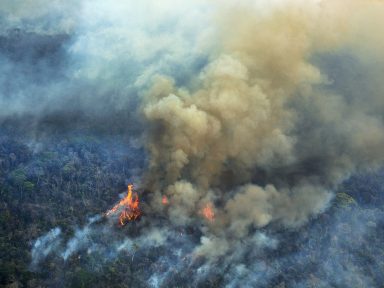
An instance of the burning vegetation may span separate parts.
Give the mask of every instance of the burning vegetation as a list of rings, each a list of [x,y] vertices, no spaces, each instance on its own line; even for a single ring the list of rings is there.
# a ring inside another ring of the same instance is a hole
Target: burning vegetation
[[[167,196],[163,195],[162,198],[162,204],[164,205],[168,205],[169,203]]]
[[[111,209],[104,214],[107,216],[109,216],[116,213],[116,212],[121,211],[119,217],[119,223],[122,227],[123,226],[129,222],[138,219],[141,215],[141,211],[139,207],[139,200],[138,195],[137,193],[133,191],[133,184],[129,184],[127,188],[127,195],[116,205]]]
[[[127,189],[127,195],[117,204],[111,209],[104,213],[105,216],[108,217],[120,212],[118,224],[121,226],[125,226],[129,222],[137,220],[143,214],[139,206],[140,201],[137,192],[135,192],[133,188],[135,186],[132,184],[128,184]],[[214,208],[211,202],[207,202],[198,212],[203,218],[212,223],[215,219],[215,215]],[[161,198],[161,203],[166,206],[170,205],[169,199],[165,194]]]
[[[206,219],[211,222],[215,221],[214,220],[215,215],[214,210],[211,203],[208,203],[202,208],[201,213],[204,217]]]

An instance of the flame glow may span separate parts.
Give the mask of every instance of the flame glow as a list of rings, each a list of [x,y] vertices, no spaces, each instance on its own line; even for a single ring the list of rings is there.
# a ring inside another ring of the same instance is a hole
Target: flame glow
[[[162,204],[165,205],[169,204],[169,202],[167,196],[163,195],[162,198]]]
[[[213,207],[211,203],[208,203],[202,208],[201,213],[204,217],[205,218],[210,221],[214,221],[215,214],[214,211]]]
[[[129,183],[127,191],[127,196],[123,198],[120,202],[111,209],[104,214],[108,216],[115,213],[116,212],[121,208],[123,209],[120,214],[119,217],[119,223],[122,227],[130,221],[133,221],[137,219],[141,214],[141,212],[139,208],[139,200],[138,196],[136,192],[133,192],[133,185]]]

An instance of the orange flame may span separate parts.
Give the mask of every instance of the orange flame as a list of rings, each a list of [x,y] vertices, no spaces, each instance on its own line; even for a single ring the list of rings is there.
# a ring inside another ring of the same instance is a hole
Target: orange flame
[[[119,217],[119,225],[124,226],[127,222],[136,220],[141,214],[141,212],[139,208],[139,200],[138,196],[136,192],[133,192],[133,185],[129,183],[128,187],[127,196],[123,198],[120,202],[111,209],[105,213],[106,217],[114,213],[122,207],[123,209]]]
[[[162,203],[163,205],[167,205],[169,203],[168,199],[166,195],[163,195],[162,198]]]
[[[201,213],[206,219],[212,222],[213,221],[214,221],[215,214],[213,208],[212,204],[210,203],[208,203],[202,208]]]

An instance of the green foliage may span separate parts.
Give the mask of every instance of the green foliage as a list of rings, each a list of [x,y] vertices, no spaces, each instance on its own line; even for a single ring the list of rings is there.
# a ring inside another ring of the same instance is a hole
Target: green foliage
[[[71,286],[70,287],[78,288],[82,288],[93,287],[96,282],[96,278],[94,274],[87,271],[83,269],[79,268],[78,270],[74,275],[71,282]]]
[[[0,185],[0,198],[4,200],[8,199],[10,195],[10,191],[7,189],[8,188]]]
[[[352,207],[353,206],[357,206],[357,203],[354,198],[347,194],[343,192],[340,192],[336,194],[336,196],[335,203],[337,207],[344,208]]]
[[[15,266],[12,264],[5,263],[0,265],[0,284],[4,285],[7,284],[12,281],[12,275],[14,275],[16,271]]]
[[[11,215],[8,209],[2,209],[0,213],[0,224],[2,227],[6,227],[6,226],[9,222],[11,218]],[[1,236],[0,238],[1,239]],[[1,241],[0,242],[1,244]]]
[[[22,168],[18,168],[14,170],[13,170],[10,175],[10,179],[11,179],[13,183],[20,186],[25,182],[27,178],[25,170]]]
[[[84,264],[76,262],[72,265],[68,265],[65,273],[59,272],[61,266],[56,263],[56,259],[47,258],[45,262],[41,263],[41,269],[33,273],[29,272],[31,260],[31,246],[37,238],[54,227],[60,227],[66,236],[73,235],[74,222],[80,225],[86,219],[85,215],[94,215],[109,208],[116,200],[117,194],[125,188],[124,180],[129,177],[126,158],[114,155],[114,151],[110,152],[96,145],[97,141],[82,136],[75,139],[58,139],[56,143],[45,143],[43,148],[33,152],[20,141],[0,141],[0,287],[5,287],[18,283],[19,287],[58,287],[59,283],[65,283],[66,287],[109,287],[105,285],[113,287],[131,287],[126,285],[121,286],[126,276],[127,268],[123,265],[114,266],[111,271],[104,273],[110,276],[107,280],[102,273],[89,273],[89,267],[85,270],[77,269]],[[100,264],[94,260],[91,266],[95,267]],[[116,274],[121,276],[116,281]],[[118,270],[124,267],[123,271]]]
[[[41,155],[41,159],[44,161],[48,161],[53,159],[56,158],[57,154],[55,152],[47,151],[45,153],[44,151]]]
[[[33,190],[35,186],[35,184],[29,181],[25,181],[23,184],[23,189],[27,191],[33,191]]]
[[[62,169],[63,173],[66,174],[71,174],[75,172],[76,170],[75,166],[74,166],[73,162],[69,162],[67,163],[66,163]]]
[[[33,278],[34,274],[28,271],[26,267],[19,263],[9,262],[7,263],[0,264],[0,286],[3,287],[2,285],[9,285],[10,283],[14,283],[16,277],[13,275],[18,275],[18,277],[21,282],[21,283],[25,283],[29,280]]]

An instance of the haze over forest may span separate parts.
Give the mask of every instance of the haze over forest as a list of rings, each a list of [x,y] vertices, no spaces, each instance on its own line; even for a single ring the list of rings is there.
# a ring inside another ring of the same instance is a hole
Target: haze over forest
[[[10,287],[380,287],[384,281],[384,199],[383,195],[384,127],[384,33],[384,2],[380,0],[245,0],[127,1],[46,1],[20,1],[4,0],[0,5],[0,286]]]

